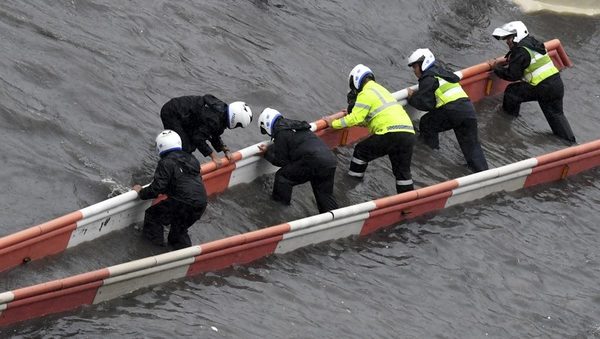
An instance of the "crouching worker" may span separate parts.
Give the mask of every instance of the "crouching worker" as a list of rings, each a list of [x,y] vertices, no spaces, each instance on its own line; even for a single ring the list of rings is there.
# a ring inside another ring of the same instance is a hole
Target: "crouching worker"
[[[208,94],[203,96],[185,96],[173,98],[163,105],[160,115],[163,123],[163,128],[175,131],[181,137],[183,150],[192,154],[197,148],[205,156],[209,156],[218,168],[223,163],[216,153],[222,151],[229,161],[233,161],[231,152],[224,143],[221,137],[226,128],[231,129],[247,127],[252,120],[252,112],[250,108],[245,102],[239,101],[227,104],[212,95]],[[207,142],[211,143],[212,149]]]
[[[323,213],[338,208],[337,203],[333,195],[334,179],[337,159],[325,143],[310,130],[310,124],[306,122],[283,118],[277,110],[266,108],[261,114],[258,120],[258,124],[262,134],[267,134],[273,138],[273,144],[269,146],[262,144],[257,147],[264,153],[264,158],[272,164],[281,168],[276,172],[272,195],[273,199],[288,205],[290,204],[293,187],[300,184],[310,181],[319,212]]]
[[[163,227],[170,224],[170,231],[168,235],[168,242],[175,250],[191,246],[191,241],[187,231],[203,214],[207,205],[207,195],[199,172],[200,168],[200,163],[193,155],[182,150],[182,144],[181,139],[177,133],[171,130],[164,130],[156,137],[156,148],[160,158],[151,184],[144,188],[137,184],[132,187],[138,194],[140,199],[144,200],[157,198],[159,194],[166,194],[167,198],[148,208],[145,213],[143,228],[143,235],[155,245],[164,246]]]

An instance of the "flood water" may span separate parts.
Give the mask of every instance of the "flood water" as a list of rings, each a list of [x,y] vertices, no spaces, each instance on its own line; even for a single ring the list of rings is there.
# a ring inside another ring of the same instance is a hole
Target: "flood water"
[[[161,129],[160,108],[170,97],[211,93],[227,102],[243,100],[250,104],[256,116],[266,107],[276,108],[290,118],[312,121],[345,107],[348,71],[357,63],[369,65],[382,85],[397,91],[417,82],[405,59],[416,48],[427,47],[455,71],[505,54],[507,45],[492,38],[493,29],[511,20],[522,20],[539,40],[560,39],[575,66],[561,72],[565,87],[564,109],[580,144],[600,137],[600,56],[600,18],[544,12],[525,13],[508,0],[444,0],[318,1],[230,0],[30,1],[4,0],[0,6],[0,141],[2,145],[0,235],[6,235],[98,202],[135,184],[150,182],[157,159],[152,140]],[[362,238],[341,239],[260,260],[252,264],[150,287],[108,302],[0,328],[1,337],[162,338],[183,337],[302,338],[600,338],[600,170],[595,169],[563,181],[509,193],[500,193],[418,218]],[[308,185],[296,188],[291,206],[284,207],[269,200],[273,177],[267,176],[211,198],[205,215],[190,230],[193,242],[197,244],[318,213]],[[477,103],[480,136],[490,167],[497,167],[567,147],[552,134],[537,104],[523,104],[520,117],[514,120],[500,113],[500,96]],[[113,265],[162,252],[143,241],[136,230],[131,228],[0,275],[0,292]],[[346,146],[335,151],[338,158],[335,193],[341,207],[395,193],[388,159],[373,161],[362,183],[345,177],[353,149]],[[469,174],[452,131],[441,134],[441,150],[432,151],[422,144],[416,145],[412,166],[415,183],[421,187]],[[227,130],[222,139],[233,150],[265,140],[253,123],[248,129]],[[210,161],[196,153],[202,162]]]

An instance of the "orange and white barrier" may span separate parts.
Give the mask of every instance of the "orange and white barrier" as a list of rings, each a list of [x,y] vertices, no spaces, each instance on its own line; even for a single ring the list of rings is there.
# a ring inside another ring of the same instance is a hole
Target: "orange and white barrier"
[[[600,165],[600,139],[589,143],[572,147],[548,154],[405,193],[342,208],[329,212],[191,247],[45,283],[18,289],[0,294],[0,326],[55,313],[67,311],[84,305],[95,304],[127,294],[138,289],[185,277],[222,269],[237,264],[246,264],[269,255],[289,252],[305,246],[354,235],[364,236],[378,230],[435,210],[477,199],[496,192],[516,190],[544,183],[560,180]]]
[[[130,191],[120,195],[19,232],[0,238],[0,272],[24,263],[62,252],[66,249],[97,238],[116,230],[121,229],[143,220],[145,210],[152,202],[137,200],[137,193]],[[262,175],[275,172],[277,168],[265,161],[256,144],[233,153],[233,164],[224,159],[222,168],[216,168],[213,162],[202,165],[201,172],[208,195],[220,193],[231,187],[241,183],[248,183]],[[457,72],[461,78],[461,83],[472,100],[477,101],[485,96],[494,95],[503,91],[507,82],[494,76],[491,71],[490,64],[482,63]],[[343,145],[351,144],[368,135],[368,130],[362,126],[339,130],[328,129],[323,119],[310,124],[313,131],[332,148]],[[557,67],[562,68],[573,65],[557,39],[545,43],[549,53]],[[407,88],[393,94],[400,102],[406,98]],[[333,115],[340,118],[343,113],[337,113]],[[503,61],[503,57],[496,60]]]

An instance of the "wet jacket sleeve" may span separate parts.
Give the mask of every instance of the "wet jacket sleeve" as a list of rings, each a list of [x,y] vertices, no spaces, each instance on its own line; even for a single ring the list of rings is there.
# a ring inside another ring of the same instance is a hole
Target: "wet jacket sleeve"
[[[225,145],[221,137],[219,136],[214,136],[209,139],[209,140],[216,152],[219,152],[223,151]]]
[[[364,90],[358,93],[354,106],[349,114],[339,119],[332,121],[331,126],[332,128],[337,129],[359,125],[363,123],[371,109],[371,101],[367,93]]]
[[[269,147],[265,153],[264,158],[268,161],[275,166],[282,167],[286,165],[290,162],[290,156],[289,158],[290,151],[288,147],[288,139],[292,136],[293,132],[288,130],[284,130],[279,132],[273,144]]]
[[[419,79],[419,89],[408,99],[408,103],[412,106],[422,111],[430,111],[435,109],[436,103],[435,92],[439,86],[438,82],[434,76],[426,76]]]
[[[210,137],[203,128],[198,128],[192,137],[192,142],[195,147],[205,156],[209,156],[212,152],[213,151],[211,147],[207,144],[207,140],[212,137]]]
[[[527,68],[531,61],[531,57],[525,48],[517,47],[507,54],[507,57],[509,61],[508,65],[500,66],[496,66],[493,70],[496,75],[502,79],[509,81],[515,81],[519,80],[523,77],[524,71]]]
[[[154,179],[150,185],[142,189],[139,193],[139,198],[143,200],[151,199],[155,198],[162,193],[166,193],[168,188],[171,177],[171,172],[167,162],[163,161],[159,161],[156,169],[154,175]]]

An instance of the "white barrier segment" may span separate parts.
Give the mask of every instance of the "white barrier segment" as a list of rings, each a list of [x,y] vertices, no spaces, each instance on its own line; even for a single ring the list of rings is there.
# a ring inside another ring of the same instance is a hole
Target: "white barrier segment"
[[[156,260],[155,256],[153,256],[144,258],[108,267],[109,277],[113,277],[126,274],[132,272],[156,266]]]
[[[14,293],[9,291],[9,292],[0,293],[0,307],[14,300]],[[2,309],[1,307],[0,310]]]
[[[310,130],[313,132],[317,131],[317,126],[316,122],[311,122],[310,125]]]
[[[190,257],[192,258],[201,253],[201,249],[199,245],[179,250],[162,254],[141,259],[117,265],[108,268],[110,277],[114,277],[132,272],[149,268],[166,263]]]
[[[162,265],[134,271],[129,273],[105,279],[103,285],[99,288],[93,301],[94,304],[113,299],[120,296],[137,290],[141,288],[152,286],[167,282],[172,280],[186,277],[190,266],[196,259],[192,256],[184,259],[167,263]]]
[[[152,200],[136,200],[124,204],[113,209],[108,210],[103,213],[96,214],[89,218],[84,219],[77,222],[77,227],[72,233],[67,248],[73,247],[87,241],[90,241],[114,231],[123,229],[135,223],[143,221],[145,210],[152,204]]]
[[[167,263],[181,260],[187,258],[193,258],[201,254],[202,250],[200,245],[196,245],[178,250],[165,253],[161,255],[155,256],[158,265],[162,265]]]
[[[447,199],[445,207],[447,207],[482,198],[490,194],[502,191],[512,191],[522,189],[527,178],[531,173],[533,169],[529,168],[498,177],[481,182],[476,183],[455,189],[452,192],[452,196]]]
[[[322,224],[333,220],[333,214],[329,212],[324,213],[288,222],[288,225],[290,225],[290,230],[288,233],[296,231],[304,228],[311,227],[315,225]]]
[[[83,218],[77,222],[77,227],[82,227],[95,222],[99,220],[102,220],[127,210],[138,207],[141,205],[150,205],[153,199],[143,200],[136,199],[136,200],[123,203],[122,205],[115,206],[111,208],[95,214],[91,216]]]
[[[510,173],[520,171],[526,169],[531,169],[537,166],[538,162],[537,158],[531,158],[525,160],[499,167],[498,170],[499,172],[499,176],[503,176]]]
[[[282,240],[280,240],[274,253],[279,254],[290,252],[299,248],[341,238],[346,238],[355,235],[359,235],[363,227],[365,220],[369,217],[369,213],[363,213],[350,217],[332,221],[322,224],[316,224],[311,227],[302,228],[292,232],[285,233]]]
[[[537,158],[532,158],[521,161],[503,166],[472,174],[455,179],[458,183],[460,187],[471,185],[481,182],[513,173],[518,172],[525,169],[529,169],[537,165]]]
[[[392,93],[392,95],[398,102],[405,101],[405,103],[408,96],[408,88],[410,88],[415,91],[419,90],[418,89],[418,84],[409,87]]]
[[[260,153],[258,146],[262,144],[267,145],[273,144],[271,143],[273,142],[269,140],[265,140],[265,141],[257,143],[253,145],[244,148],[238,151],[242,156],[242,160],[258,154]],[[236,164],[240,163],[238,161]]]
[[[114,197],[95,204],[84,208],[80,210],[84,218],[88,218],[96,214],[123,204],[127,202],[136,200],[138,197],[138,193],[132,190]]]
[[[375,201],[368,201],[363,203],[362,203],[341,208],[331,211],[334,215],[334,219],[346,218],[359,213],[369,212],[377,208]]]
[[[274,173],[280,168],[275,166],[266,161],[262,156],[256,155],[236,162],[236,167],[232,173],[229,181],[228,188],[242,183],[248,183],[263,175]]]

